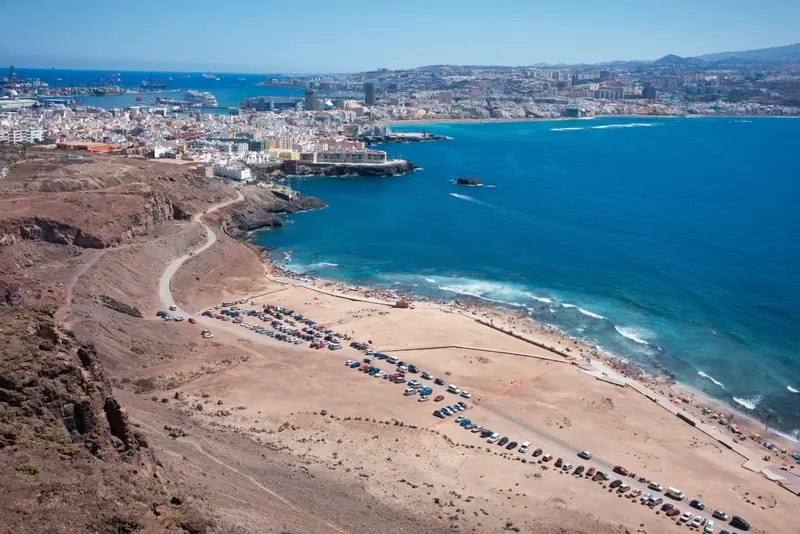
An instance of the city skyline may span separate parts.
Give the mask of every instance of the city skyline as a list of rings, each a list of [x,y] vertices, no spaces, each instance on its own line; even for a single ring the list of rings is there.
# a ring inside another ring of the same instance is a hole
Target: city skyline
[[[47,68],[142,70],[210,70],[230,72],[288,72],[309,73],[366,71],[380,68],[401,69],[433,64],[526,66],[539,63],[558,64],[598,63],[623,60],[654,60],[668,54],[686,56],[787,45],[800,40],[795,29],[800,21],[800,4],[784,0],[772,0],[757,6],[742,2],[711,2],[663,12],[659,8],[616,1],[607,2],[599,13],[590,1],[575,0],[568,9],[550,5],[534,6],[513,0],[494,7],[495,20],[486,16],[486,6],[478,2],[443,2],[433,6],[412,0],[399,13],[374,3],[355,1],[346,11],[315,0],[304,3],[302,9],[251,2],[238,3],[236,12],[228,12],[209,2],[196,2],[193,9],[142,0],[133,14],[127,7],[92,1],[84,4],[84,9],[60,12],[60,4],[46,0],[35,7],[12,3],[0,7],[2,19],[17,22],[5,28],[0,41],[0,64]],[[59,17],[39,17],[50,9],[59,10]],[[35,19],[37,24],[23,23]]]

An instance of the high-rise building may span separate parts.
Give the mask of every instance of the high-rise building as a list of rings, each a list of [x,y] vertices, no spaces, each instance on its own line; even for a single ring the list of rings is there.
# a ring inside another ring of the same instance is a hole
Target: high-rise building
[[[657,96],[657,92],[655,87],[650,83],[645,83],[642,90],[642,98],[651,100],[655,100]]]
[[[312,89],[305,90],[304,109],[307,110],[314,110],[318,109],[317,96],[316,91]]]
[[[9,81],[11,82],[15,82],[16,78],[16,75],[15,68],[12,64],[9,68]]]
[[[365,104],[369,106],[374,106],[376,103],[376,84],[373,82],[367,82],[364,84],[365,100]]]

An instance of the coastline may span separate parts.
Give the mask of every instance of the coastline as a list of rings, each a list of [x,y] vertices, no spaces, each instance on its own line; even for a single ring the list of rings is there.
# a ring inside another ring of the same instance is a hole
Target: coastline
[[[670,119],[736,118],[743,119],[800,119],[800,116],[758,115],[713,115],[689,114],[685,115],[663,114],[616,114],[612,115],[596,115],[589,117],[520,118],[484,119],[419,119],[397,120],[387,121],[390,126],[401,126],[406,124],[417,125],[430,125],[469,124],[514,123],[543,122],[574,121],[617,118],[632,119],[660,118]]]
[[[634,381],[648,389],[671,400],[676,407],[707,424],[719,425],[720,432],[737,442],[759,451],[762,456],[771,455],[793,463],[789,456],[800,442],[779,430],[763,428],[764,422],[722,400],[677,381],[670,375],[659,375],[639,364],[617,357],[586,341],[573,338],[511,306],[489,302],[479,298],[466,296],[456,299],[436,299],[406,291],[399,292],[386,288],[369,287],[298,273],[284,268],[267,258],[263,258],[271,281],[292,280],[302,286],[331,296],[393,307],[397,300],[412,302],[419,307],[438,309],[445,313],[457,313],[508,335],[534,344],[569,363],[597,371],[596,378],[603,380],[600,375],[611,374],[610,383],[627,380]],[[757,446],[767,440],[775,446],[774,452]],[[733,433],[728,422],[739,428],[740,433]],[[724,426],[719,423],[721,415],[726,422]],[[757,434],[757,440],[749,439],[752,434]]]

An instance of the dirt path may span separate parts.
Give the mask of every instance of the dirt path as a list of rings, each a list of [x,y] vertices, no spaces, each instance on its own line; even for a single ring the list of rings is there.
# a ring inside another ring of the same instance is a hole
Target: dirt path
[[[172,261],[167,267],[160,278],[159,285],[159,297],[165,307],[175,306],[177,315],[191,315],[177,307],[174,300],[171,291],[171,281],[178,269],[191,257],[204,251],[215,244],[217,237],[215,232],[207,225],[202,220],[202,216],[212,213],[231,204],[243,201],[244,197],[241,192],[237,190],[237,198],[215,205],[204,212],[194,216],[191,222],[199,222],[206,229],[207,241],[197,249]]]

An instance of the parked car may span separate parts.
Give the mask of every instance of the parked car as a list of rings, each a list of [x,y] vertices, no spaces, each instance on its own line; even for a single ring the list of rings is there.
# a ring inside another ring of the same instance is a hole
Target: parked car
[[[483,427],[484,426],[479,425],[478,426],[477,424],[472,426],[474,427],[470,430],[474,433],[480,432],[484,430]]]
[[[609,487],[613,489],[618,487],[622,485],[622,481],[618,479],[617,479],[610,483]]]
[[[504,437],[501,438],[498,443],[499,446],[503,446],[506,445],[507,442],[508,444],[509,438],[504,436]]]
[[[442,395],[437,395],[434,399],[435,402],[439,402],[443,401],[445,397]]]
[[[427,372],[423,372],[421,375],[422,378],[428,380],[433,379],[433,375],[431,373]]]
[[[649,493],[645,493],[641,498],[641,502],[643,503],[647,503],[650,499],[652,496],[652,494],[648,492]]]
[[[718,510],[714,510],[711,517],[725,521],[729,521],[729,516],[724,511]]]
[[[462,401],[460,401],[456,404],[458,405],[465,409],[469,406],[468,405]]]
[[[533,453],[533,457],[537,457],[543,454],[543,450],[541,448],[537,448]]]
[[[703,510],[705,509],[705,505],[700,501],[695,499],[690,502],[690,506],[699,510]]]
[[[578,453],[578,457],[582,458],[583,459],[588,460],[592,458],[592,453],[588,451],[582,451]]]
[[[680,521],[683,522],[687,522],[692,518],[693,514],[689,512],[685,512],[682,516],[681,514]]]
[[[419,373],[419,368],[413,365],[409,365],[408,367],[408,371],[411,373]]]
[[[572,468],[574,466],[570,463],[565,463],[562,468],[565,472],[569,472]]]
[[[512,450],[517,447],[518,443],[514,441],[510,441],[506,447],[507,450]]]
[[[691,526],[695,528],[696,528],[702,525],[704,518],[701,516],[696,516],[692,521]]]
[[[492,435],[494,434],[493,431],[487,428],[481,431],[481,438],[487,438]]]
[[[193,318],[189,318],[188,320],[189,324],[196,324],[196,320]]]
[[[559,457],[556,461],[554,465],[558,468],[562,467],[563,463],[563,462],[562,458]]]
[[[462,391],[461,394],[462,397],[467,399],[471,398],[471,393],[467,391]]]
[[[500,438],[500,435],[497,433],[493,433],[487,440],[488,443],[493,443],[497,442]]]
[[[641,494],[642,496],[642,490],[636,489],[633,490],[626,496],[632,499],[638,498]]]
[[[466,418],[462,415],[460,415],[456,417],[454,421],[457,423],[460,423]]]
[[[625,483],[623,483],[617,488],[617,492],[621,494],[623,494],[628,491],[630,490],[630,485]]]
[[[626,476],[629,474],[629,470],[626,469],[622,466],[618,465],[613,468],[614,472],[624,476]]]
[[[679,509],[677,507],[673,507],[664,514],[669,517],[673,517],[678,515],[681,513]]]
[[[445,384],[444,380],[440,378],[436,378],[434,381],[435,384],[438,385],[443,385]]]
[[[521,445],[519,449],[519,452],[524,454],[528,452],[530,448],[530,442],[528,441],[524,441]]]
[[[663,491],[663,487],[659,484],[655,482],[651,482],[648,486],[648,489],[650,489],[654,491],[659,492]]]
[[[553,456],[549,454],[545,454],[542,458],[542,459],[544,462],[548,462],[553,459]]]
[[[712,534],[714,531],[715,524],[713,520],[709,520],[706,525],[703,531],[707,534]]]
[[[433,412],[433,415],[440,418],[445,418],[446,416],[439,410],[437,410]]]
[[[674,507],[674,505],[670,503],[665,503],[660,507],[661,511],[668,511]]]
[[[577,467],[573,473],[575,475],[582,476],[585,470],[584,466],[581,465]]]
[[[418,398],[418,402],[425,402],[429,400],[429,397],[427,396],[421,396]]]
[[[730,522],[731,526],[745,531],[750,530],[750,526],[748,522],[739,516],[733,516]]]
[[[467,419],[465,419],[461,422],[460,426],[465,427],[471,425],[471,420]]]
[[[594,476],[596,472],[596,468],[595,467],[591,467],[587,470],[586,475],[588,477],[592,477]]]
[[[601,471],[597,471],[597,473],[592,477],[592,481],[596,481],[600,480],[605,481],[609,480],[609,477],[606,473]]]

